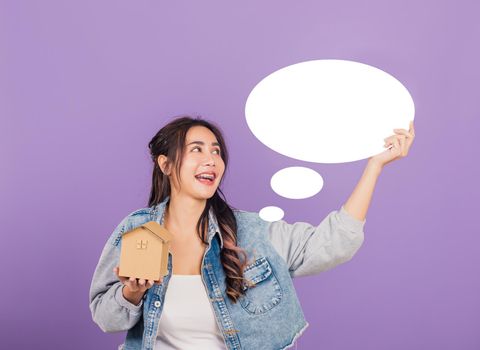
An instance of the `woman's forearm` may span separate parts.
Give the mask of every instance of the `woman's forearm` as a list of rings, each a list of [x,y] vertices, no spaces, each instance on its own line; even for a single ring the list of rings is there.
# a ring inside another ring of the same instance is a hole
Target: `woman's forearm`
[[[381,172],[382,166],[371,160],[369,160],[360,179],[352,193],[344,205],[345,210],[354,217],[363,221],[366,217],[367,212],[369,207],[376,183],[377,179]]]

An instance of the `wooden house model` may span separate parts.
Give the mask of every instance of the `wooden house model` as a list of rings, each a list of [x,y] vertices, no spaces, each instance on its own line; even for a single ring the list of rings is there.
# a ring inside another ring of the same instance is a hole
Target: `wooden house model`
[[[173,237],[164,227],[155,221],[150,221],[132,230],[127,232],[122,236],[120,260],[119,272],[119,276],[126,277],[133,277],[141,279],[158,281],[168,273],[168,259],[169,243]]]

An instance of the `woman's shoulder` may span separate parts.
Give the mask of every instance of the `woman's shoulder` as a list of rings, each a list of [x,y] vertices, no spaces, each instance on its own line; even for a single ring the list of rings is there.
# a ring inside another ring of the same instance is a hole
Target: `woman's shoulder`
[[[116,246],[124,234],[146,223],[155,219],[155,207],[145,207],[143,208],[135,209],[122,218],[113,231],[110,238]]]
[[[245,219],[243,218],[255,219],[260,218],[258,214],[258,213],[251,211],[244,210],[236,208],[232,208],[232,210],[236,218],[240,218]]]
[[[143,224],[147,222],[155,219],[155,207],[146,207],[142,208],[136,209],[132,211],[123,218],[118,226],[120,228],[124,231],[136,226]]]
[[[258,212],[244,210],[238,209],[232,209],[236,219],[239,227],[244,227],[242,226],[251,227],[253,226],[266,228],[268,227],[270,223],[266,221],[261,218]]]
[[[131,217],[145,215],[153,215],[151,214],[155,211],[155,207],[154,206],[152,207],[146,207],[137,209],[128,214],[127,218],[128,217]]]
[[[135,209],[129,213],[123,218],[122,222],[127,222],[133,220],[138,220],[144,218],[151,218],[154,214],[155,216],[155,207],[145,207],[143,208]]]

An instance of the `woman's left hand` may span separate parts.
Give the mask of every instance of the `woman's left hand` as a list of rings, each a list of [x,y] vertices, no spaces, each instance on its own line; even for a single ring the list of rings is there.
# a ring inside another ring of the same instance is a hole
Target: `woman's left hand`
[[[381,167],[393,161],[394,160],[406,157],[412,144],[415,137],[415,133],[414,128],[413,121],[411,121],[409,126],[409,130],[401,129],[394,129],[395,135],[393,135],[384,139],[385,143],[384,147],[392,146],[392,147],[383,152],[371,157],[370,156],[370,161]]]

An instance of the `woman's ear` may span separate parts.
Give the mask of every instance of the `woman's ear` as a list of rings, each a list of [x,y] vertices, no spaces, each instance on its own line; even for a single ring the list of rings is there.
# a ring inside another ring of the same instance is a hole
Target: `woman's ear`
[[[169,174],[170,176],[170,168],[169,164],[168,159],[165,155],[160,155],[157,160],[159,166],[162,172],[163,173],[168,176]]]

